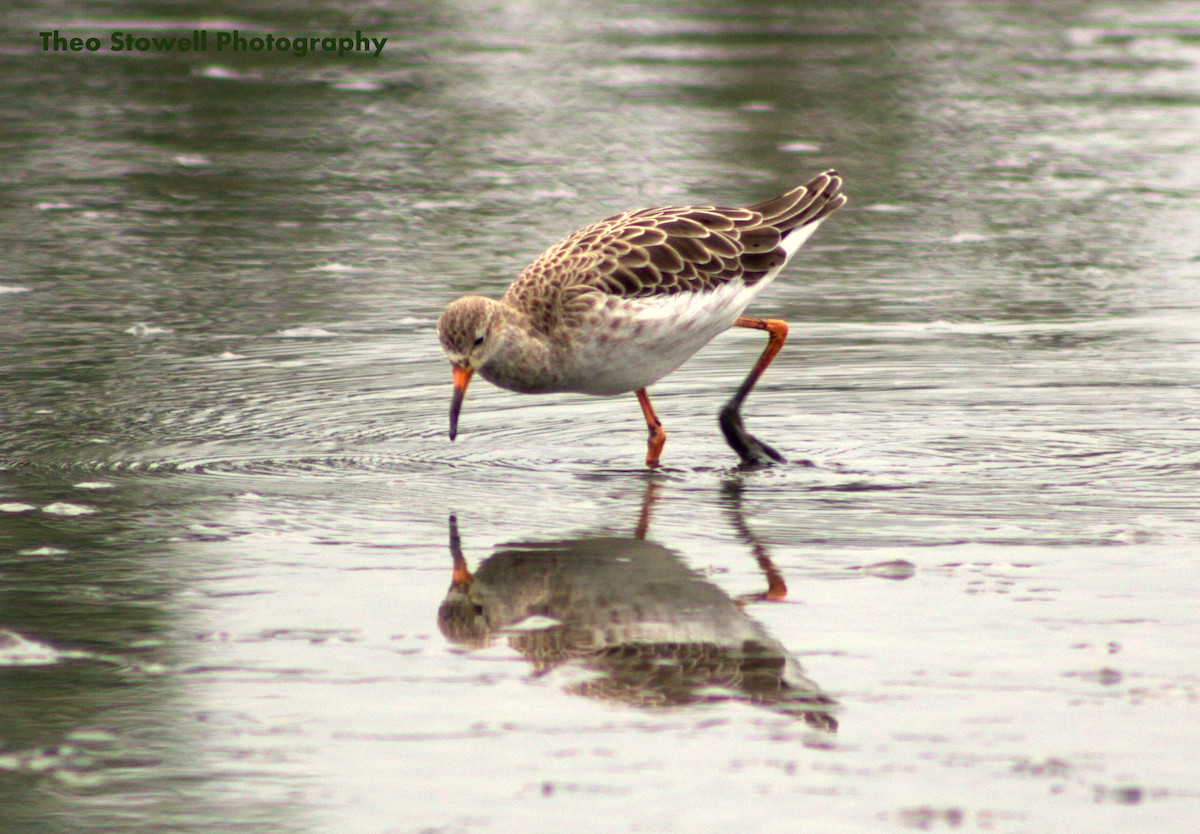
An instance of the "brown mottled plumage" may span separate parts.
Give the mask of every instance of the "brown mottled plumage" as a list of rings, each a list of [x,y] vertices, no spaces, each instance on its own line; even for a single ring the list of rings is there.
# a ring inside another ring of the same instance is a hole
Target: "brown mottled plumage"
[[[743,208],[704,206],[664,207],[623,212],[587,226],[550,247],[521,273],[504,295],[502,301],[528,312],[534,327],[547,333],[560,323],[560,316],[583,312],[605,295],[626,299],[691,292],[708,292],[737,279],[752,287],[786,262],[788,255],[781,243],[787,232],[821,220],[844,204],[840,177],[832,170],[773,199]]]

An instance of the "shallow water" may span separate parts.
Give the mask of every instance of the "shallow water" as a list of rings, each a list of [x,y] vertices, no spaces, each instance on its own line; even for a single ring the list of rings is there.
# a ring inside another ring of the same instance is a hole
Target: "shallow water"
[[[2,31],[0,344],[0,831],[505,831],[571,824],[573,830],[813,830],[1189,831],[1199,817],[1200,543],[1200,162],[1200,26],[1190,4],[1161,2],[1028,5],[932,3],[887,10],[849,1],[822,6],[553,4],[330,9],[318,5],[194,12],[167,19],[155,4],[112,3],[92,20],[55,3],[9,14]],[[749,203],[835,165],[853,202],[829,221],[754,309],[791,322],[791,339],[746,405],[747,424],[793,463],[744,471],[722,441],[714,415],[761,350],[761,333],[727,333],[652,392],[669,435],[660,473],[643,471],[644,427],[634,398],[524,397],[473,383],[455,444],[446,438],[450,374],[433,332],[437,312],[460,292],[498,293],[529,259],[572,228],[627,207],[677,202]],[[300,34],[358,28],[390,39],[380,59],[41,53],[39,30],[190,29],[195,23]]]

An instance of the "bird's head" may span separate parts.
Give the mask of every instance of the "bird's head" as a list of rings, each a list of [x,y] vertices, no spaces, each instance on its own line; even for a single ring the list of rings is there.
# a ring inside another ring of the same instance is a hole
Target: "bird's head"
[[[438,334],[443,349],[452,365],[454,390],[452,396],[450,415],[450,439],[455,440],[459,414],[468,384],[474,372],[486,362],[495,346],[493,329],[497,319],[497,302],[481,296],[464,296],[450,303],[440,316],[438,323]]]

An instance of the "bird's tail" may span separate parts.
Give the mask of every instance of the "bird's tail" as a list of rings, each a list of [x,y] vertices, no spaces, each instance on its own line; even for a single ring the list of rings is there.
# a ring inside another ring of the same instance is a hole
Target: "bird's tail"
[[[842,178],[835,170],[828,170],[816,176],[809,181],[777,197],[747,207],[763,215],[765,225],[773,226],[786,236],[788,231],[819,222],[845,204],[846,196],[841,192]]]

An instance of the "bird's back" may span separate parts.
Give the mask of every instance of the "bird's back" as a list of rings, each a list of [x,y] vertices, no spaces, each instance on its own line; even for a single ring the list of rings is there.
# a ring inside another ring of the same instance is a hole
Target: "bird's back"
[[[548,333],[561,325],[571,326],[575,319],[600,305],[618,303],[623,300],[706,294],[732,286],[760,289],[773,279],[822,220],[845,203],[840,175],[829,170],[775,198],[746,207],[680,206],[628,211],[589,225],[550,247],[521,273],[509,288],[503,300],[528,314],[535,329]]]

